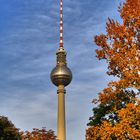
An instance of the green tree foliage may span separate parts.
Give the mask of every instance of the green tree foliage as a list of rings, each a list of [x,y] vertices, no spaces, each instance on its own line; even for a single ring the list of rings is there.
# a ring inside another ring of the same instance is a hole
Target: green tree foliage
[[[89,119],[90,121],[88,124],[88,126],[101,125],[102,122],[104,121],[108,121],[113,125],[117,122],[119,122],[118,113],[117,114],[116,110],[121,110],[119,109],[125,108],[128,103],[135,103],[136,101],[136,96],[137,94],[132,90],[126,90],[121,92],[120,92],[116,94],[114,99],[112,99],[106,104],[104,104],[100,103],[97,107],[93,108],[93,113],[94,115]],[[94,101],[92,102],[96,104],[96,100],[92,100]]]
[[[7,117],[1,116],[0,117],[0,140],[19,140],[20,139],[20,135],[19,131],[14,125],[11,121],[9,121]]]

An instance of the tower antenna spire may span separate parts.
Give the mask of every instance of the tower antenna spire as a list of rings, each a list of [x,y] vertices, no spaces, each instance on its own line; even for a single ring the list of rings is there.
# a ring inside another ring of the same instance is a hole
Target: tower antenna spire
[[[63,48],[63,2],[64,1],[60,0],[60,48]]]

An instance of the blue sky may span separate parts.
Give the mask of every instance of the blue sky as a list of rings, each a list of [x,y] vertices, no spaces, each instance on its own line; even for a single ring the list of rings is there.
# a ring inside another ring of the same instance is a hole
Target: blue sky
[[[56,87],[50,82],[50,72],[56,63],[55,53],[59,46],[59,0],[0,0],[0,80],[0,115],[8,116],[17,127],[23,130],[30,130],[33,128],[40,128],[45,126],[49,129],[52,129],[56,131],[57,109],[57,100]],[[105,24],[108,17],[112,18],[116,20],[120,20],[119,14],[117,10],[118,5],[123,0],[63,0],[64,26],[64,46],[67,53],[68,66],[70,67],[73,73],[73,82],[67,87],[66,102],[67,135],[67,140],[85,140],[85,130],[87,127],[88,120],[92,113],[93,106],[91,102],[93,98],[97,97],[97,93],[107,86],[107,83],[114,78],[106,76],[107,64],[103,61],[98,61],[95,56],[95,49],[97,49],[93,41],[93,36],[98,34],[105,33]]]

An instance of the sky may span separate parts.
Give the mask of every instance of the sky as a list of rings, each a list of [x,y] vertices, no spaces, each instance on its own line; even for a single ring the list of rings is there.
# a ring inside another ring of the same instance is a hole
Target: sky
[[[59,46],[59,0],[0,0],[0,80],[0,115],[6,116],[14,123],[16,127],[22,130],[32,130],[32,128],[38,128],[45,127],[48,129],[52,129],[57,133],[57,95],[56,91],[57,89],[51,82],[50,77],[50,73],[56,64],[56,56],[55,54]],[[66,116],[67,136],[67,140],[85,140],[85,132],[89,118],[92,114],[92,109],[94,106],[92,103],[92,99],[98,97],[98,93],[104,89],[109,81],[114,80],[114,78],[107,76],[106,72],[107,70],[107,66],[106,62],[97,60],[95,50],[98,48],[93,41],[93,37],[102,33],[105,33],[105,28],[108,17],[120,21],[119,13],[117,11],[119,4],[123,0],[63,0],[64,41],[64,46],[67,53],[67,57],[68,67],[71,68],[73,75],[73,79],[70,85],[65,89],[67,90],[66,97]]]

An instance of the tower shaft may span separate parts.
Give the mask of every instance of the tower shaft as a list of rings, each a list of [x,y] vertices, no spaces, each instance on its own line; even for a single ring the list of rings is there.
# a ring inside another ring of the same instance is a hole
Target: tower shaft
[[[58,96],[58,116],[57,120],[58,118],[57,123],[57,128],[58,126],[57,131],[57,136],[58,140],[66,140],[66,131],[65,116],[65,92],[64,85],[59,85],[58,88],[58,92],[57,90]]]

